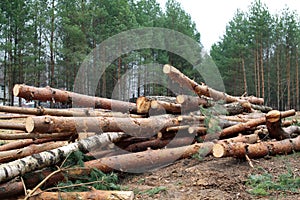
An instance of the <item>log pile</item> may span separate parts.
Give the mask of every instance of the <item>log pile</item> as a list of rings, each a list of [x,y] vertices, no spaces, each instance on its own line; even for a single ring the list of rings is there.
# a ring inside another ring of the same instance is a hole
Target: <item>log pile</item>
[[[57,193],[37,191],[38,187],[27,194],[24,188],[29,189],[34,187],[41,182],[45,182],[49,185],[65,180],[72,175],[78,176],[89,174],[93,167],[104,172],[119,171],[140,173],[168,165],[177,160],[197,155],[202,157],[211,155],[218,158],[229,156],[248,159],[300,151],[300,126],[295,126],[296,118],[286,119],[296,115],[296,110],[278,111],[264,105],[263,99],[252,96],[246,96],[236,97],[195,82],[174,67],[166,64],[162,70],[171,80],[176,82],[182,87],[194,92],[196,96],[188,96],[180,94],[176,97],[138,97],[136,104],[123,101],[90,96],[48,87],[40,88],[24,85],[15,85],[13,92],[15,96],[23,98],[28,101],[33,100],[59,102],[69,105],[70,109],[26,108],[0,106],[0,112],[5,113],[0,124],[0,129],[7,130],[0,133],[0,140],[7,142],[0,147],[0,196],[5,197],[11,197],[15,195],[26,195],[25,199],[43,199],[59,197]],[[85,162],[81,168],[60,168],[54,172],[52,167],[60,165],[74,151],[80,151],[95,158],[93,160]],[[85,198],[99,193],[99,199],[108,199],[112,196],[119,196],[123,199],[133,199],[133,193],[122,191],[100,191],[93,189],[89,192],[78,192],[60,195],[66,195]]]

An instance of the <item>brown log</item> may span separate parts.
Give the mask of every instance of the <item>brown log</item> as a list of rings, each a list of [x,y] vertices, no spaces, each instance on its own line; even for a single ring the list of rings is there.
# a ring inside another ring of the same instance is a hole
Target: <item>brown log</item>
[[[211,104],[212,99],[201,97],[196,96],[182,95],[178,95],[176,98],[176,102],[185,106],[186,107],[190,107],[190,110],[192,110],[196,108],[199,108],[199,105],[201,105],[205,107],[209,107],[212,106],[212,102]]]
[[[69,143],[64,141],[62,142],[49,142],[41,144],[33,144],[29,146],[19,149],[5,151],[1,151],[0,154],[0,163],[2,163],[18,159],[23,158],[23,157],[39,153],[45,151],[50,150],[64,146],[68,144]]]
[[[167,127],[166,130],[168,132],[173,131],[177,131],[182,130],[189,129],[190,126],[188,125],[183,125],[181,126],[175,126]]]
[[[4,133],[0,133],[0,139],[3,140],[10,140],[27,139],[43,139],[50,138],[53,140],[61,140],[66,139],[67,141],[70,137],[75,135],[75,133],[73,132],[64,132],[60,133],[53,133],[49,134],[45,133],[21,133],[15,134],[7,133],[9,134]]]
[[[26,115],[18,116],[23,118],[28,117],[31,115],[36,115],[40,116],[41,115],[62,116],[68,117],[79,116],[93,116],[114,117],[127,117],[140,118],[141,116],[142,115],[137,115],[131,114],[129,115],[125,113],[117,112],[111,112],[110,110],[90,109],[87,108],[83,109],[77,108],[79,109],[52,109],[40,107],[34,108],[17,107],[9,106],[0,106],[0,112],[16,113],[23,114],[28,114]]]
[[[151,107],[151,100],[144,96],[141,96],[137,98],[136,103],[137,109],[137,113],[142,114],[148,114]]]
[[[172,126],[179,125],[178,119],[168,115],[161,116],[157,116],[146,118],[117,118],[95,117],[75,117],[57,117],[45,116],[31,117],[27,118],[26,123],[26,128],[27,132],[51,133],[52,132],[125,132],[129,134],[136,134],[134,135],[143,134],[151,134],[156,133],[161,130],[167,127]]]
[[[245,131],[262,124],[266,123],[266,117],[261,117],[257,119],[253,119],[248,121],[244,123],[240,123],[233,126],[231,126],[222,130],[219,136],[220,138],[231,136],[237,133]],[[288,111],[280,112],[282,118],[291,116],[295,115],[295,110],[290,110]]]
[[[238,157],[242,158],[246,156],[246,155],[250,158],[254,158],[263,157],[269,155],[273,156],[279,154],[288,154],[293,152],[294,151],[300,151],[300,136],[297,137],[292,139],[287,139],[279,141],[263,142],[258,143],[254,144],[247,144],[242,142],[230,143],[223,142],[221,143],[215,144],[213,148],[213,155],[216,157],[226,157],[230,156],[234,157]]]
[[[7,122],[0,121],[0,129],[7,129],[16,130],[20,130],[25,131],[26,129],[25,130],[25,125],[21,123]]]
[[[269,112],[266,114],[266,124],[269,134],[270,138],[275,138],[273,139],[279,140],[286,139],[291,137],[290,134],[286,133],[281,126],[281,114],[278,110],[274,110]]]
[[[0,151],[6,151],[16,149],[22,148],[28,146],[32,144],[40,144],[51,141],[54,141],[53,138],[48,138],[44,139],[25,139],[13,141],[0,146]],[[57,138],[55,138],[55,141],[57,141]]]
[[[213,142],[207,142],[205,143],[195,144],[187,146],[179,147],[175,148],[154,150],[149,150],[141,152],[126,154],[118,156],[114,156],[86,162],[85,165],[88,168],[96,168],[104,172],[111,172],[112,170],[116,170],[130,172],[138,173],[143,172],[157,168],[171,163],[178,159],[186,158],[191,156],[199,151],[199,149],[202,149],[209,153],[213,145]]]
[[[175,114],[180,114],[182,110],[180,109],[182,109],[181,104],[170,103],[168,102],[154,100],[152,101],[151,102],[151,109],[155,110],[155,112],[163,112]]]
[[[252,97],[254,96],[248,97],[236,97],[226,94],[226,93],[215,90],[205,85],[200,85],[186,76],[173,66],[166,64],[168,65],[164,65],[163,70],[163,72],[169,76],[172,80],[180,84],[181,86],[193,91],[200,97],[203,95],[209,97],[213,98],[216,102],[222,100],[228,103],[239,101],[248,101],[251,103],[256,104],[260,104],[260,105],[264,103],[264,101],[262,98]]]
[[[205,127],[200,127],[192,126],[188,128],[188,132],[191,134],[205,135],[207,132],[207,128]]]
[[[40,88],[29,86],[22,84],[23,85],[16,84],[13,89],[14,96],[20,97],[25,99],[29,101],[32,100],[48,101],[55,102],[59,102],[71,105],[73,103],[77,106],[88,107],[101,108],[115,111],[136,113],[137,109],[135,104],[133,103],[110,99],[105,98],[95,97],[85,95],[76,93],[52,88],[48,86],[44,88]]]
[[[103,200],[115,200],[119,199],[126,200],[133,200],[134,196],[134,195],[133,191],[115,191],[95,190],[90,190],[92,191],[82,192],[42,192],[29,198],[29,200],[59,200],[64,199],[73,200],[84,199]]]

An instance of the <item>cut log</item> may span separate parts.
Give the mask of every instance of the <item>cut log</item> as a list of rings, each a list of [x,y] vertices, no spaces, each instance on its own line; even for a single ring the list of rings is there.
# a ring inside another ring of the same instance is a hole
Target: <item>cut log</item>
[[[279,141],[264,142],[253,144],[247,144],[242,142],[230,143],[225,142],[219,143],[214,145],[213,150],[213,155],[218,158],[223,157],[227,157],[229,156],[243,158],[247,155],[250,158],[256,158],[263,157],[268,155],[273,156],[279,154],[288,154],[293,152],[294,151],[300,151],[300,136],[297,137],[292,139],[287,139]]]
[[[62,161],[67,156],[71,153],[78,150],[85,152],[89,151],[94,148],[104,144],[110,143],[120,138],[125,133],[113,133],[105,134],[105,133],[100,135],[96,135],[80,141],[52,150],[46,151],[23,158],[7,163],[0,165],[0,182],[3,182],[32,171],[43,168],[47,166],[50,166]]]
[[[137,109],[137,113],[142,114],[148,114],[151,107],[151,100],[144,96],[141,96],[137,98],[136,103]]]
[[[280,140],[284,139],[291,138],[290,134],[285,132],[281,126],[281,114],[278,110],[274,110],[269,112],[266,114],[266,124],[269,134],[270,138],[277,139],[275,140]]]
[[[0,139],[3,140],[10,140],[27,139],[42,139],[51,138],[53,141],[58,140],[66,140],[70,139],[70,137],[75,135],[77,133],[69,132],[64,132],[60,133],[53,133],[49,134],[43,133],[42,134],[38,133],[21,133],[15,134],[7,133],[9,134],[4,133],[0,133]]]
[[[222,138],[234,135],[234,134],[248,130],[259,125],[265,124],[266,122],[266,117],[261,117],[259,118],[250,120],[244,123],[240,123],[229,127],[222,130],[219,137]],[[288,110],[290,111],[286,111],[280,112],[281,117],[283,118],[295,115],[295,110]]]
[[[201,97],[196,96],[182,95],[178,95],[176,98],[176,102],[183,105],[185,106],[183,107],[190,108],[190,110],[192,110],[196,108],[199,108],[199,105],[202,105],[204,107],[208,107],[212,106],[212,102],[211,104],[212,99]]]
[[[179,125],[178,119],[168,115],[164,115],[162,116],[157,116],[146,118],[117,118],[95,117],[57,117],[45,116],[31,117],[27,118],[26,123],[26,128],[27,132],[49,133],[56,132],[124,132],[130,134],[134,134],[135,136],[143,134],[144,136],[156,133],[161,130],[167,127],[172,126]]]
[[[68,117],[77,116],[92,116],[113,117],[128,117],[139,118],[142,116],[140,115],[129,114],[118,112],[111,112],[110,110],[92,109],[84,108],[86,109],[52,109],[40,107],[34,108],[15,107],[11,106],[0,106],[0,112],[17,113],[22,114],[26,114],[28,115],[18,116],[24,118],[29,117],[29,115],[41,115],[62,116]]]
[[[96,168],[104,172],[110,172],[113,170],[117,170],[127,172],[139,173],[155,169],[169,164],[175,161],[175,160],[189,157],[196,153],[201,149],[207,153],[207,154],[211,152],[212,147],[214,143],[210,142],[204,142],[206,143],[195,144],[187,146],[166,149],[150,150],[140,152],[109,157],[103,158],[96,160],[85,162],[85,166],[88,168]]]
[[[177,126],[167,127],[166,130],[168,132],[173,131],[177,131],[182,130],[189,129],[190,126],[188,125],[183,125],[181,126]]]
[[[96,108],[101,108],[115,111],[136,113],[137,109],[135,104],[133,103],[110,99],[90,96],[85,95],[76,93],[52,88],[48,86],[44,88],[40,88],[29,86],[22,84],[23,85],[16,84],[13,89],[14,96],[20,97],[25,99],[29,101],[31,100],[35,100],[55,102],[59,102],[70,105],[74,104],[73,106],[91,107]]]
[[[0,124],[0,129],[5,129],[16,130],[20,130],[25,131],[26,129],[24,124],[20,123],[9,122],[5,122],[1,121]]]
[[[59,200],[63,199],[74,200],[83,199],[102,200],[116,200],[120,199],[125,200],[133,200],[134,196],[134,195],[133,191],[115,191],[95,190],[90,190],[92,191],[82,192],[42,192],[29,198],[29,200]]]
[[[185,110],[181,110],[181,104],[170,103],[168,102],[154,100],[152,101],[151,102],[151,109],[153,109],[155,113],[165,113],[178,114],[182,113],[180,112]]]
[[[0,154],[0,163],[2,163],[18,159],[31,155],[36,154],[41,152],[58,148],[64,146],[68,144],[68,142],[63,141],[61,142],[49,142],[42,144],[33,144],[29,146],[19,149],[5,151],[1,151]]]
[[[265,101],[261,98],[253,97],[254,96],[248,97],[236,97],[226,94],[226,93],[215,90],[205,85],[200,85],[186,76],[173,66],[166,64],[168,65],[164,65],[163,70],[163,72],[169,76],[172,80],[180,84],[181,86],[193,91],[200,97],[203,95],[209,97],[213,98],[216,102],[222,100],[228,103],[239,101],[249,101],[250,103],[262,105]]]

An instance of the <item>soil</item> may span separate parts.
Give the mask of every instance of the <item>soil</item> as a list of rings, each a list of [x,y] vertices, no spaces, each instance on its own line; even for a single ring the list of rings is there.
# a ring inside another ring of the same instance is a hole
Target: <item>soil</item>
[[[165,199],[188,200],[194,200],[198,199],[205,200],[215,199],[219,200],[242,199],[287,199],[295,200],[300,199],[300,189],[298,192],[284,191],[273,191],[269,196],[258,196],[250,194],[251,187],[246,184],[250,175],[266,173],[272,174],[274,178],[287,173],[290,169],[295,176],[300,177],[300,153],[293,153],[295,154],[264,158],[252,160],[253,168],[250,166],[248,161],[234,158],[215,158],[211,156],[207,157],[202,160],[191,158],[177,161],[171,165],[154,171],[141,174],[125,174],[121,181],[122,187],[135,191],[135,199],[152,200]],[[146,192],[159,187],[163,190],[156,194],[150,194]]]

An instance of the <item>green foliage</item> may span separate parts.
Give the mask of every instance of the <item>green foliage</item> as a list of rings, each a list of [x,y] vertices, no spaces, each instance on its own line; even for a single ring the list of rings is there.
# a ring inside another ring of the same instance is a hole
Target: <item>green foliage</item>
[[[300,177],[294,175],[292,171],[288,169],[288,172],[280,175],[276,178],[271,175],[271,174],[267,173],[251,175],[248,178],[246,185],[247,185],[252,188],[251,189],[247,191],[251,194],[264,196],[269,195],[274,191],[283,191],[299,192],[300,186]]]
[[[163,186],[158,186],[160,187],[156,187],[142,192],[139,193],[141,193],[149,195],[150,197],[154,196],[154,195],[162,192],[167,190],[167,188]]]

